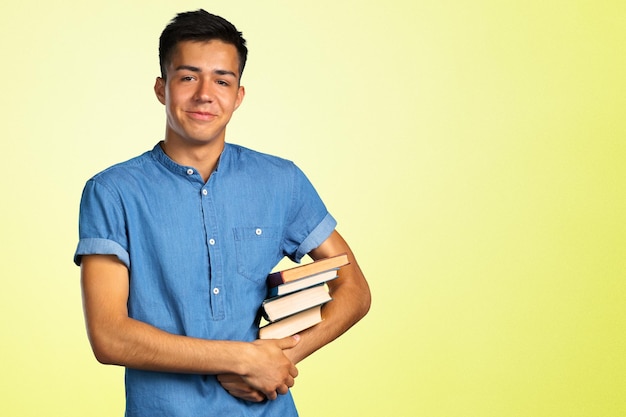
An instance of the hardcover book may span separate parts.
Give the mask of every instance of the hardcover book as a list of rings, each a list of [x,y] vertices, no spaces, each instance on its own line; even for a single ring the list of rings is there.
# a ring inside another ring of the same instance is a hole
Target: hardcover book
[[[266,299],[262,305],[264,316],[268,321],[273,322],[307,309],[326,303],[332,299],[324,284],[308,288],[283,296]]]
[[[314,325],[322,321],[321,310],[321,305],[319,305],[314,307],[287,317],[272,323],[270,323],[260,328],[259,333],[259,339],[278,339],[293,335]]]

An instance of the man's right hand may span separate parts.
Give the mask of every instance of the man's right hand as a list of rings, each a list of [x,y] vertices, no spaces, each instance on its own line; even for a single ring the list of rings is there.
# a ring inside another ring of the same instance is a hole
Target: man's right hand
[[[250,351],[243,359],[245,363],[245,369],[242,375],[226,374],[218,375],[217,378],[222,385],[231,395],[248,401],[259,402],[266,399],[273,400],[280,394],[286,394],[294,384],[298,371],[294,364],[284,355],[283,350],[293,348],[300,340],[298,335],[281,339],[271,340],[257,340],[252,343]]]

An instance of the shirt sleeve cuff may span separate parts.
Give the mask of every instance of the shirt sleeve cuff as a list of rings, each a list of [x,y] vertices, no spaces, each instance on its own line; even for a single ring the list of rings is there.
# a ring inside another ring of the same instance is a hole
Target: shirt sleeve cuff
[[[301,244],[298,249],[293,260],[299,263],[304,256],[308,253],[322,244],[331,234],[335,230],[337,223],[330,213],[327,213],[323,220],[318,225]]]
[[[97,254],[102,255],[115,255],[125,264],[127,268],[130,268],[130,261],[128,252],[120,245],[116,242],[111,240],[99,238],[87,238],[83,239],[80,239],[77,249],[74,256],[74,263],[79,266],[83,255],[93,255]]]

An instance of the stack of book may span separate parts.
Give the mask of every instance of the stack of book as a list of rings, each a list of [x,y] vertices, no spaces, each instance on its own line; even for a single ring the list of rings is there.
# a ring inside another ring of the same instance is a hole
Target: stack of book
[[[339,268],[349,263],[347,255],[342,254],[273,273],[267,276],[268,297],[262,304],[262,314],[267,323],[259,329],[259,339],[277,339],[295,334],[322,321],[321,310],[322,305],[332,300],[325,283],[338,277],[337,272]]]

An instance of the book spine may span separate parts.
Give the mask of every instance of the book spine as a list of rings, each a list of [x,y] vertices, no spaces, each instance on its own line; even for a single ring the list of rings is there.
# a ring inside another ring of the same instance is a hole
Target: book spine
[[[279,286],[271,286],[268,291],[268,298],[273,298],[278,296],[279,288]]]
[[[267,284],[270,289],[272,289],[282,284],[284,284],[284,279],[283,281],[282,273],[279,271],[268,275],[267,280]]]
[[[279,296],[279,295],[283,296],[315,286],[327,283],[339,277],[336,273],[335,275],[331,276],[324,277],[306,284],[301,285],[297,287],[293,287],[294,284],[298,284],[299,280],[292,281],[290,282],[268,287],[267,298],[274,298]],[[306,277],[302,279],[313,278],[311,277]],[[336,269],[332,269],[331,271],[336,271]]]
[[[273,318],[268,315],[264,309],[261,310],[262,317],[270,324],[276,323],[301,313],[304,311],[314,308],[320,308],[329,302],[332,301],[332,297],[329,297],[328,299],[317,304],[303,308],[294,310],[293,312],[285,316],[281,316],[279,317]]]

